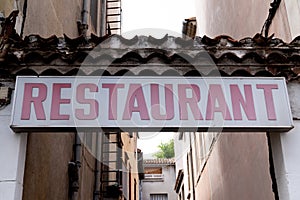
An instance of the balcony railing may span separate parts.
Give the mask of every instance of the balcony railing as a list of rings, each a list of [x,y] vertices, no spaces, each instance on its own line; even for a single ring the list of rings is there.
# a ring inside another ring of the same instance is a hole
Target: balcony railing
[[[164,175],[162,174],[145,174],[145,178],[144,181],[163,181],[164,179]]]

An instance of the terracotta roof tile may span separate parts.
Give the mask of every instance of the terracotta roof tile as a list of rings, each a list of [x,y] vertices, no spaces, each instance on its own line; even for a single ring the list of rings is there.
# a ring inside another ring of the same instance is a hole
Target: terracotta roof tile
[[[144,165],[175,165],[175,159],[173,158],[170,159],[164,158],[160,159],[146,159],[143,161]]]
[[[219,73],[230,76],[240,74],[251,76],[263,75],[264,74],[275,76],[283,75],[287,77],[291,80],[297,79],[300,75],[300,36],[296,38],[290,43],[286,43],[279,39],[271,37],[265,38],[258,34],[252,38],[248,37],[238,41],[228,36],[222,35],[215,38],[210,38],[206,36],[195,38],[195,40],[186,40],[182,38],[165,35],[163,38],[155,38],[151,36],[136,36],[131,39],[127,39],[117,35],[109,35],[102,37],[98,37],[92,34],[90,38],[85,38],[81,36],[77,38],[70,38],[65,35],[62,39],[55,36],[47,38],[43,38],[38,35],[32,35],[26,36],[23,41],[19,38],[15,37],[8,40],[9,46],[5,49],[0,49],[0,66],[1,70],[14,75],[20,74],[25,68],[37,75],[49,74],[49,69],[54,69],[59,74],[65,75],[74,73],[74,69],[81,70],[81,74],[88,75],[95,74],[97,70],[101,69],[103,73],[111,75],[121,75],[120,70],[130,72],[131,75],[138,75],[143,74],[145,70],[152,71],[151,74],[164,75],[173,73],[166,72],[171,69],[162,67],[166,65],[176,70],[181,75],[215,75],[215,68],[209,66],[214,65],[218,67]],[[200,73],[195,73],[197,67],[202,69]],[[81,67],[83,61],[87,66]],[[92,56],[90,53],[93,50],[95,52]]]

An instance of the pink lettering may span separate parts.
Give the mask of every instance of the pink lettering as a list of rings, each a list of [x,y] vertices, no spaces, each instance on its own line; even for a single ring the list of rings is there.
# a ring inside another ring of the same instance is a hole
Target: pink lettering
[[[208,100],[207,107],[206,112],[207,110],[206,116],[206,120],[213,120],[214,118],[214,113],[217,112],[221,112],[224,120],[232,120],[228,107],[227,103],[226,103],[223,91],[220,84],[211,84],[209,87]],[[218,103],[218,106],[215,104]]]
[[[277,119],[275,109],[273,96],[272,91],[272,89],[278,89],[278,85],[274,84],[257,84],[257,89],[263,89],[264,91],[265,105],[266,103],[267,115],[269,120],[275,120]]]
[[[25,83],[23,103],[22,107],[21,120],[29,120],[30,118],[31,110],[31,106],[32,102],[35,110],[37,120],[45,120],[46,118],[44,108],[42,102],[44,102],[47,96],[47,87],[45,84],[41,83]],[[38,95],[35,97],[33,97],[33,90],[34,88],[38,89]]]
[[[200,90],[198,86],[194,84],[179,84],[178,87],[179,108],[180,114],[180,119],[183,120],[188,120],[188,115],[187,106],[189,105],[192,112],[193,116],[195,120],[201,120],[203,119],[202,115],[198,106],[198,102],[200,101]],[[188,89],[192,90],[192,96],[189,98],[188,99],[186,92],[187,92],[187,88]]]
[[[50,115],[50,119],[53,120],[69,120],[70,116],[68,115],[61,115],[60,112],[60,105],[63,104],[68,104],[70,103],[70,99],[61,99],[61,89],[64,88],[71,88],[71,84],[67,83],[54,83],[53,86],[52,102]]]
[[[166,114],[162,115],[160,112],[160,106],[161,106],[159,102],[159,85],[157,84],[151,84],[151,113],[154,119],[159,120],[170,120],[174,118],[174,106],[173,89],[171,84],[166,84],[164,88],[165,88],[165,105]]]
[[[245,97],[245,99],[244,99],[238,86],[239,85],[230,85],[231,99],[232,102],[233,116],[235,120],[242,120],[241,106],[244,110],[246,115],[249,120],[256,120],[256,114],[254,104],[252,89],[251,85],[244,85]]]
[[[104,84],[103,83],[102,88],[108,88],[109,90],[109,120],[116,120],[117,118],[117,97],[118,89],[120,88],[124,88],[124,84]]]
[[[130,120],[132,117],[132,113],[135,112],[139,112],[142,120],[147,120],[151,119],[149,117],[148,110],[146,104],[144,95],[141,84],[130,84],[127,98],[123,115],[123,120]],[[133,105],[135,104],[135,100],[136,100],[137,106]]]
[[[75,115],[77,119],[84,120],[92,120],[97,118],[99,113],[99,106],[98,102],[94,99],[86,99],[85,97],[85,93],[86,89],[89,89],[90,92],[98,92],[98,86],[94,84],[81,84],[77,86],[76,98],[77,102],[81,104],[88,104],[90,108],[89,111],[88,115],[84,113],[84,109],[75,109]]]

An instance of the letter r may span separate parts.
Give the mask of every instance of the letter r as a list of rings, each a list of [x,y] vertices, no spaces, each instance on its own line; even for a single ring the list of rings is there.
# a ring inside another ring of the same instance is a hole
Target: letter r
[[[25,83],[24,88],[24,92],[23,103],[22,107],[21,120],[29,120],[30,118],[31,110],[31,106],[32,102],[35,110],[37,120],[46,120],[44,108],[42,102],[45,101],[45,100],[47,96],[47,87],[45,84],[41,83]],[[33,88],[37,88],[38,90],[39,91],[37,96],[35,97],[33,97]]]

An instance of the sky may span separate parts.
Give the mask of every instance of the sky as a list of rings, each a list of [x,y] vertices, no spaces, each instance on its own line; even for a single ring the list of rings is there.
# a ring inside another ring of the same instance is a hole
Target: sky
[[[137,35],[149,35],[150,32],[152,36],[159,37],[163,37],[167,33],[170,35],[181,36],[182,27],[182,23],[186,18],[195,17],[195,5],[194,0],[122,0],[122,34],[124,37],[131,38]],[[138,147],[146,154],[151,154],[160,150],[157,148],[160,143],[164,143],[170,141],[173,137],[174,133],[157,133],[145,132],[139,134],[140,138],[138,141]]]
[[[150,158],[147,154],[151,154],[150,155],[158,151],[159,150],[158,145],[162,144],[160,143],[165,143],[170,141],[174,137],[174,133],[172,132],[140,132],[139,135],[139,137],[137,145],[138,148],[141,149],[145,156],[144,157],[145,159]]]
[[[182,27],[182,23],[184,19],[196,16],[195,15],[195,5],[194,0],[122,0],[122,34],[125,34],[134,30],[140,29],[151,28],[170,30],[168,34],[175,33],[181,35]],[[163,30],[164,34],[168,31],[164,31]]]

